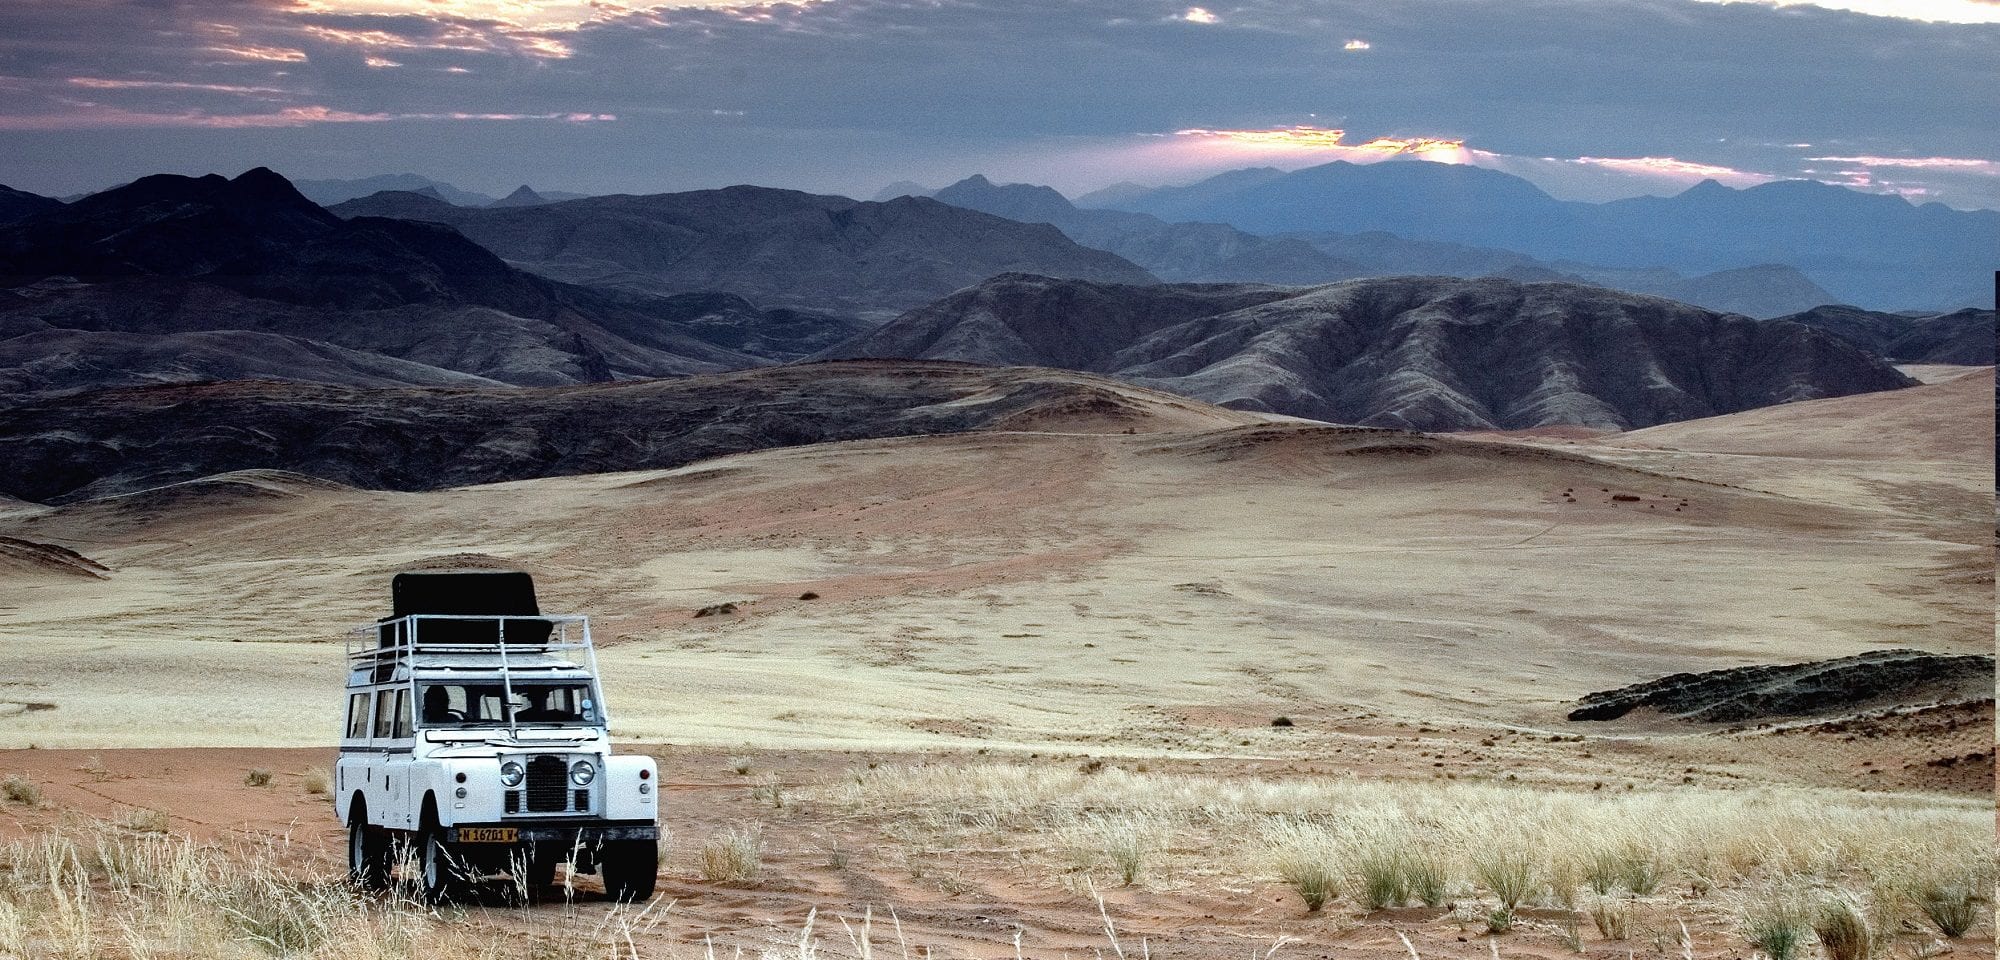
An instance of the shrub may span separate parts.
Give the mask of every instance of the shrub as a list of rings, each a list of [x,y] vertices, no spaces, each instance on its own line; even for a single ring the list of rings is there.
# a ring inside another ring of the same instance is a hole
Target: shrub
[[[1270,721],[1270,726],[1275,727],[1284,728],[1293,727],[1295,724],[1293,720],[1287,716],[1279,716]]]
[[[1873,945],[1873,939],[1868,923],[1860,911],[1848,900],[1836,898],[1822,904],[1814,920],[1813,930],[1826,952],[1828,960],[1869,960]]]
[[[7,801],[36,807],[41,803],[42,795],[40,787],[23,775],[11,775],[0,781],[0,793]]]
[[[701,851],[701,871],[705,880],[717,883],[742,883],[754,880],[761,873],[761,832],[755,827],[738,826],[730,828],[704,845]]]

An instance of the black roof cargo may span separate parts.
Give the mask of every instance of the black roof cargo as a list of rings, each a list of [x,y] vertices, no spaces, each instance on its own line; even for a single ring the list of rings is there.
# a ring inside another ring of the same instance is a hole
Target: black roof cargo
[[[440,615],[506,618],[505,634],[508,644],[546,644],[554,625],[538,618],[540,613],[531,576],[523,571],[407,571],[392,577],[392,616],[381,622],[381,646],[397,645],[402,636],[403,618],[414,615]],[[428,644],[498,644],[502,632],[500,619],[474,620],[423,620],[418,624],[416,641]]]

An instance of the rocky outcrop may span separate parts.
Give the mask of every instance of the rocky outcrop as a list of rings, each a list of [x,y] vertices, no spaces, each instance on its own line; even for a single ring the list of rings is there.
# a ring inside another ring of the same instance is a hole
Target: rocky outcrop
[[[1904,648],[1799,664],[1742,667],[1699,673],[1676,674],[1614,690],[1585,695],[1567,718],[1573,721],[1610,721],[1640,710],[1681,721],[1705,723],[1740,723],[1788,718],[1836,716],[1889,706],[1993,699],[1995,664],[1993,656],[1944,656]]]

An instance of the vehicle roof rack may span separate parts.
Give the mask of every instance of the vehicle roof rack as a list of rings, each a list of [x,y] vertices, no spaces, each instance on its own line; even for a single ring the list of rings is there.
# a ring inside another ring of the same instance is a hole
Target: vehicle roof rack
[[[351,670],[377,683],[393,680],[401,669],[444,667],[456,658],[472,669],[498,661],[500,671],[508,671],[509,656],[521,658],[520,668],[549,661],[543,654],[568,658],[572,652],[582,651],[584,665],[595,675],[595,660],[587,618],[577,615],[541,613],[530,574],[518,571],[470,570],[399,572],[391,580],[392,615],[349,632],[347,656]]]

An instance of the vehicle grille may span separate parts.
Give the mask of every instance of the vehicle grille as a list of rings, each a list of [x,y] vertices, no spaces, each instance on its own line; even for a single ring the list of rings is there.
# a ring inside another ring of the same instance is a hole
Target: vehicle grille
[[[568,784],[568,765],[562,757],[551,755],[539,755],[530,760],[526,767],[525,791],[526,807],[529,812],[565,812],[568,808],[569,795]]]

